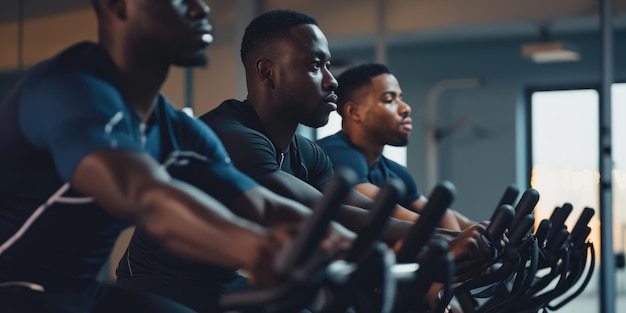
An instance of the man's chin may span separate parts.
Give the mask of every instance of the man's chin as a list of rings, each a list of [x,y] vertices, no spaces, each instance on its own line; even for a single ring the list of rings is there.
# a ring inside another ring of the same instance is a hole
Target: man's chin
[[[312,128],[319,128],[324,126],[328,124],[329,120],[327,115],[326,117],[318,120],[314,120],[301,122],[301,124]]]
[[[406,138],[404,139],[398,140],[393,142],[387,143],[388,145],[396,147],[403,147],[408,145],[408,138]]]

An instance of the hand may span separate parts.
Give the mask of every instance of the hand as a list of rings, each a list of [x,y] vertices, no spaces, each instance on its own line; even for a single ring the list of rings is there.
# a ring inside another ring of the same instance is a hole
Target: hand
[[[356,237],[355,233],[352,232],[340,224],[336,223],[332,223],[329,228],[326,238],[321,242],[321,248],[329,254],[332,255],[336,255],[349,249]]]
[[[269,228],[267,233],[260,245],[256,260],[253,266],[249,271],[249,281],[251,286],[265,286],[275,284],[279,278],[275,270],[275,265],[276,259],[281,251],[289,244],[298,233],[301,228],[301,224],[283,224]]]
[[[250,271],[250,284],[253,286],[264,286],[274,284],[280,279],[275,270],[276,260],[280,253],[290,245],[302,229],[302,223],[296,224],[284,224],[269,228],[266,238],[260,249],[259,257]],[[345,251],[352,243],[355,237],[354,233],[351,232],[339,224],[333,223],[329,228],[326,236],[320,244],[320,248],[330,256],[335,256],[339,252]]]
[[[479,262],[481,262],[493,256],[492,253],[491,248],[486,245],[482,238],[482,236],[485,232],[489,223],[487,220],[473,225],[462,232],[452,240],[449,243],[448,249],[453,255],[454,261],[470,259]]]

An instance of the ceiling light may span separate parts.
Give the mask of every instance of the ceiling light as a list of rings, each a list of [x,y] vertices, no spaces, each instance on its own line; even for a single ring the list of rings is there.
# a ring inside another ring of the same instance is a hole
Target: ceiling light
[[[525,44],[522,45],[522,54],[524,57],[532,59],[536,63],[570,62],[581,60],[580,59],[580,55],[575,48],[562,42],[556,41],[552,41],[548,42],[541,42]]]

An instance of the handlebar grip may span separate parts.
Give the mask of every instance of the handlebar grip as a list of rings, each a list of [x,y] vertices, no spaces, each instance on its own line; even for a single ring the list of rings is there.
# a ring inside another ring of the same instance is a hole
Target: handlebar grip
[[[430,194],[429,199],[422,212],[420,217],[409,231],[401,247],[396,255],[398,262],[402,263],[411,262],[428,241],[436,227],[440,222],[447,209],[453,201],[456,191],[456,189],[452,183],[447,181],[443,181],[436,186]]]
[[[572,242],[584,241],[589,234],[585,234],[588,223],[596,212],[591,208],[586,207],[581,214],[571,232]]]
[[[511,231],[509,239],[511,244],[515,246],[519,245],[528,232],[530,231],[534,223],[534,215],[527,214],[521,218],[519,223],[516,223],[514,228]]]
[[[571,213],[573,209],[572,205],[566,202],[561,208],[557,207],[553,212],[550,218],[552,225],[551,229],[548,234],[546,238],[548,241],[552,240],[556,233],[565,227],[565,222],[568,217]]]
[[[516,185],[512,184],[508,186],[507,187],[498,204],[497,208],[501,207],[502,205],[507,204],[512,206],[519,195],[519,189]]]
[[[532,213],[535,206],[539,200],[539,193],[534,189],[527,189],[523,194],[520,200],[517,204],[515,208],[516,214],[514,219],[510,226],[518,225],[525,216]]]
[[[535,235],[539,244],[539,247],[543,247],[543,244],[547,237],[549,231],[550,231],[552,223],[549,219],[546,219],[542,220],[537,229],[535,233]]]
[[[328,227],[331,222],[339,211],[338,207],[342,204],[345,198],[357,180],[356,174],[351,170],[343,168],[337,170],[332,180],[327,183],[324,196],[313,205],[313,213],[310,218],[306,221],[302,230],[294,239],[290,244],[285,247],[277,257],[274,267],[277,273],[282,276],[286,275],[311,257],[316,249],[320,241],[326,236]]]
[[[364,258],[366,253],[372,242],[378,238],[382,232],[387,222],[390,215],[394,211],[399,200],[405,192],[405,185],[401,180],[395,179],[390,179],[382,188],[374,200],[368,216],[368,221],[363,229],[359,233],[357,238],[353,244],[346,258],[346,262],[359,262]]]
[[[512,206],[508,204],[504,204],[499,207],[496,210],[493,214],[490,220],[491,221],[486,230],[485,234],[487,239],[492,243],[499,241],[501,239],[504,232],[515,216],[515,212]]]

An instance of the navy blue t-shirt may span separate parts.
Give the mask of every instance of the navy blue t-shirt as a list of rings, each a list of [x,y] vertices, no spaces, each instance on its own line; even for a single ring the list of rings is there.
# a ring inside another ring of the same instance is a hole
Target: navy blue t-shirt
[[[335,134],[318,140],[317,143],[326,153],[329,157],[335,169],[344,167],[352,169],[357,174],[358,180],[357,184],[366,183],[370,183],[381,188],[389,178],[401,179],[404,183],[406,188],[406,194],[398,203],[404,207],[410,208],[412,203],[421,197],[414,180],[407,168],[381,155],[375,163],[370,167],[364,154],[351,144],[347,136],[340,131]]]
[[[188,181],[226,203],[257,184],[234,168],[225,150],[215,135],[208,127],[174,108],[163,96],[159,96],[152,115],[147,123],[142,123],[135,111],[126,101],[116,82],[113,64],[105,50],[99,45],[84,42],[73,46],[53,57],[34,66],[0,106],[0,281],[26,281],[39,284],[48,290],[60,289],[92,282],[107,259],[118,235],[128,224],[113,217],[92,200],[75,192],[69,184],[74,170],[84,157],[98,150],[107,149],[129,150],[147,153],[160,162],[176,178]]]

